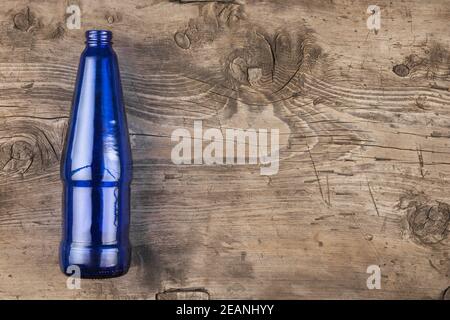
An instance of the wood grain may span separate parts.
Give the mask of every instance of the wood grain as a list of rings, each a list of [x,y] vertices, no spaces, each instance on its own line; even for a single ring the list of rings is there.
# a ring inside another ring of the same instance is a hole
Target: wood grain
[[[377,1],[381,11],[381,28],[376,34],[366,28],[367,3],[348,0],[293,1],[110,1],[106,2],[5,0],[0,8],[0,282],[0,297],[6,299],[52,298],[99,299],[255,298],[276,299],[346,298],[393,299],[410,298],[441,299],[450,285],[450,206],[450,39],[448,31],[450,3],[446,0]],[[81,290],[68,290],[57,261],[61,219],[61,188],[59,166],[79,56],[83,46],[85,29],[104,28],[114,31],[114,46],[119,57],[134,158],[131,235],[134,248],[132,268],[125,277],[107,280],[84,280]],[[203,120],[204,127],[225,128],[276,128],[280,130],[280,171],[274,176],[260,176],[258,165],[234,166],[174,165],[170,159],[172,130],[181,127],[192,128],[194,120]],[[81,7],[82,30],[67,30],[65,8],[72,3]],[[380,265],[382,274],[382,290],[367,290],[367,266]]]

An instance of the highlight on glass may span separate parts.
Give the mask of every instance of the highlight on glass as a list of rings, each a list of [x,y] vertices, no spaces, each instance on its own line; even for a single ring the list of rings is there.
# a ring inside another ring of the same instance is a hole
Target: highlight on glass
[[[68,127],[66,144],[61,165],[61,177],[64,185],[63,198],[63,233],[60,249],[60,267],[65,274],[70,275],[69,266],[79,266],[82,278],[103,278],[121,276],[129,270],[131,249],[129,238],[130,204],[130,187],[132,176],[132,160],[117,56],[112,47],[112,32],[104,30],[91,30],[86,32],[86,46],[81,55],[73,99],[70,122]]]

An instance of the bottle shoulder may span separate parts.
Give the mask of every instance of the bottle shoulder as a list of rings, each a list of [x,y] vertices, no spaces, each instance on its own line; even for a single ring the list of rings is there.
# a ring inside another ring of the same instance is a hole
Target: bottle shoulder
[[[131,179],[131,153],[121,86],[117,58],[110,45],[106,46],[89,46],[82,53],[72,105],[71,115],[67,135],[66,146],[61,173],[63,179],[68,181],[79,180],[85,180],[118,181]]]
[[[65,155],[62,161],[62,177],[67,180],[93,180],[110,181],[131,180],[132,160],[130,144],[127,136],[101,135],[84,136],[75,134],[67,138]]]

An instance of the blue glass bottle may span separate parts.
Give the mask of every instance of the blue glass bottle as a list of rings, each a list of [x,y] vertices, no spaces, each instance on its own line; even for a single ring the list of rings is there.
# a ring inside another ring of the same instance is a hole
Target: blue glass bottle
[[[120,276],[128,271],[131,251],[129,238],[130,202],[130,186],[132,175],[131,153],[126,118],[123,101],[117,56],[112,48],[112,32],[103,30],[91,30],[86,32],[86,47],[81,56],[76,83],[70,123],[68,128],[66,144],[61,167],[61,176],[64,184],[63,205],[63,234],[60,250],[60,267],[65,274],[72,274],[75,266],[79,266],[82,278],[100,278]]]

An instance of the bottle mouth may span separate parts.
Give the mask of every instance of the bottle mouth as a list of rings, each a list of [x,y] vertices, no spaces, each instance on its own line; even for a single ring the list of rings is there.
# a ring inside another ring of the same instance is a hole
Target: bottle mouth
[[[112,42],[112,32],[108,30],[89,30],[87,31],[86,32],[86,42],[89,46],[104,45],[111,44]]]

